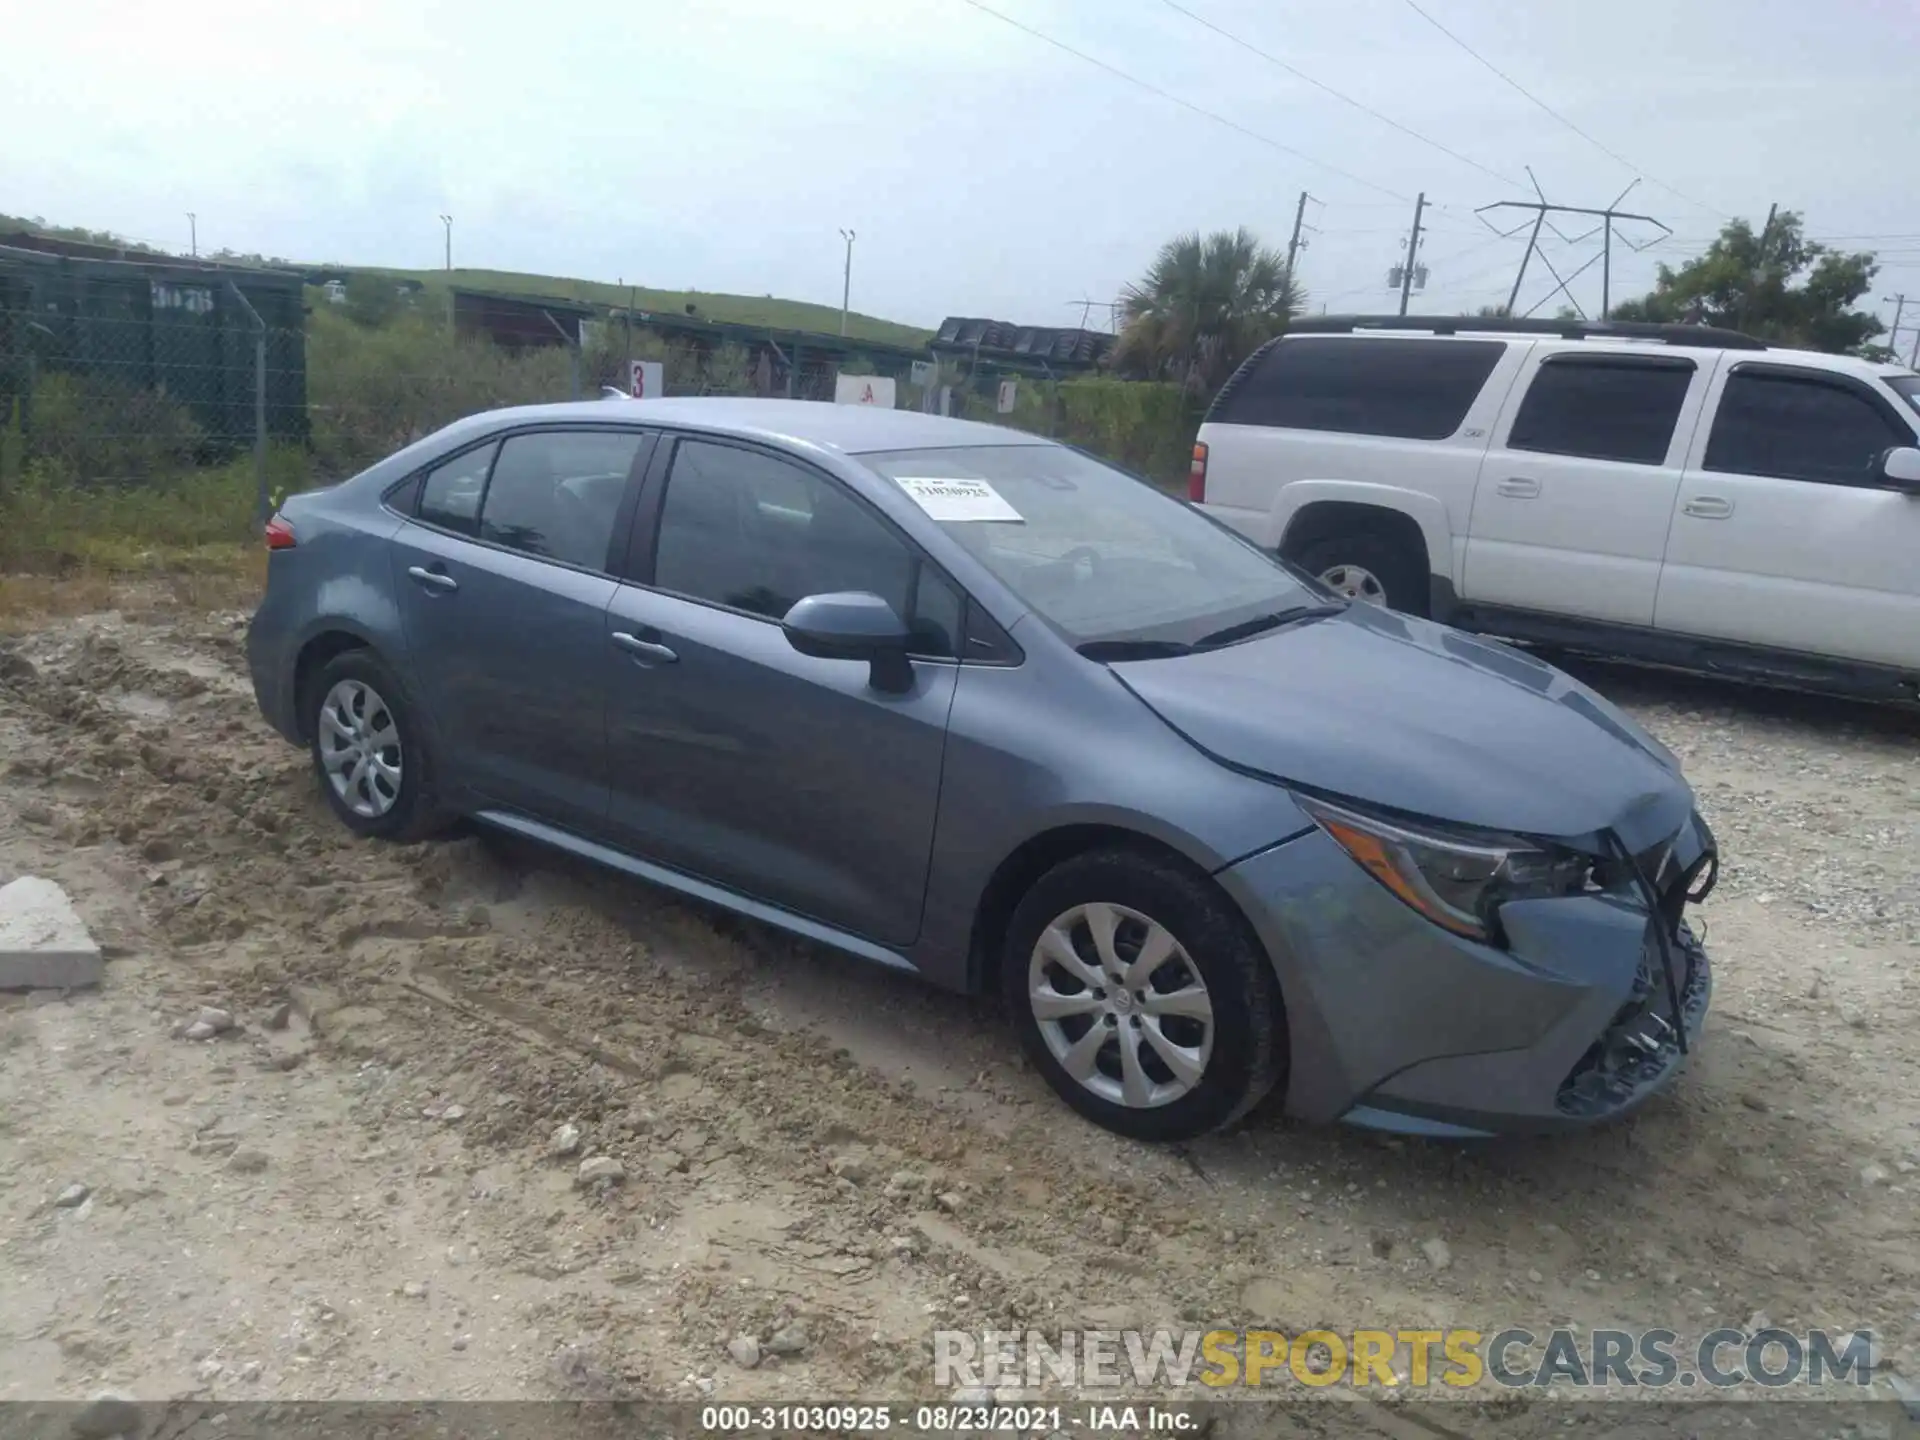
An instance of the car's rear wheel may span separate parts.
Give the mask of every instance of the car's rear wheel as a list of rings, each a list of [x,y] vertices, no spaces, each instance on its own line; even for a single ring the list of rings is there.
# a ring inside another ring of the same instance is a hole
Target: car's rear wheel
[[[1296,563],[1334,590],[1353,599],[1424,617],[1429,607],[1429,576],[1420,559],[1403,544],[1388,536],[1359,529],[1317,542],[1303,550]]]
[[[1003,959],[1003,987],[1021,1043],[1057,1093],[1084,1116],[1118,1133],[1145,1140],[1184,1141],[1238,1120],[1269,1092],[1284,1069],[1286,1050],[1281,998],[1269,960],[1239,914],[1206,877],[1171,859],[1115,848],[1071,858],[1041,878],[1018,905],[1009,928]]]
[[[427,748],[398,680],[369,652],[357,649],[332,658],[303,688],[310,750],[319,788],[336,815],[353,831],[364,836],[403,840],[418,838],[438,828],[440,820],[431,799]]]

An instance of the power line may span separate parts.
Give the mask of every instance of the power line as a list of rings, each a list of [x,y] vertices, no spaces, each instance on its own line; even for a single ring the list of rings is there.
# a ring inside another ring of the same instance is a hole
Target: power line
[[[1523,86],[1435,18],[1415,0],[1405,0],[1406,4],[1425,21],[1501,80],[1551,117],[1622,166],[1689,204],[1718,217],[1724,217],[1725,212],[1692,197],[1647,172],[1597,139]]]
[[[1166,6],[1233,44],[1306,83],[1421,143],[1510,187],[1525,189],[1518,182],[1404,124],[1331,86],[1189,9],[1175,0],[1161,0]]]
[[[1391,198],[1411,204],[1411,199],[1280,142],[1137,77],[995,9],[977,0],[962,0],[970,7],[1097,68],[1127,83],[1232,130],[1245,137]]]

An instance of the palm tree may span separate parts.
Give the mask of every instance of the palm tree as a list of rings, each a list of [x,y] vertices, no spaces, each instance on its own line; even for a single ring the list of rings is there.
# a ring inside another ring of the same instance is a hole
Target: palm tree
[[[1197,393],[1212,394],[1256,346],[1283,331],[1305,302],[1280,252],[1262,247],[1252,232],[1244,228],[1202,236],[1191,231],[1163,245],[1144,279],[1124,291],[1125,324],[1115,351],[1115,368],[1134,378],[1178,381]]]

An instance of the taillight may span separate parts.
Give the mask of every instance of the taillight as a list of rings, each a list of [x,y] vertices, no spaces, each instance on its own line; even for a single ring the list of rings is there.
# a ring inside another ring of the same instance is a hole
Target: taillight
[[[267,523],[264,529],[264,537],[268,550],[273,551],[294,548],[297,542],[295,532],[290,522],[277,513]]]
[[[1206,494],[1206,478],[1208,454],[1208,446],[1203,443],[1194,443],[1188,482],[1188,497],[1191,502],[1199,503],[1204,502]]]

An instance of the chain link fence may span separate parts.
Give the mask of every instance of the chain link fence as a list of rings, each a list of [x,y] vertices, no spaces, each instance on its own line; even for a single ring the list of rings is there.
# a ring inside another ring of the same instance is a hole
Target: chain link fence
[[[152,557],[245,540],[283,494],[346,477],[456,419],[495,408],[600,396],[606,387],[626,390],[633,360],[659,361],[668,395],[737,394],[831,400],[841,366],[833,357],[806,352],[794,366],[778,346],[688,345],[615,320],[586,327],[586,341],[510,346],[455,331],[449,317],[423,308],[367,324],[324,303],[310,307],[300,327],[271,325],[236,291],[211,307],[200,298],[140,315],[64,314],[44,307],[0,306],[0,569],[33,569],[91,563],[138,567]],[[1098,379],[1061,380],[931,359],[922,386],[896,376],[897,405],[938,410],[942,391],[948,412],[1074,442],[1166,484],[1182,476],[1197,417],[1177,388]],[[1002,380],[1012,380],[1011,409],[1003,409]]]

